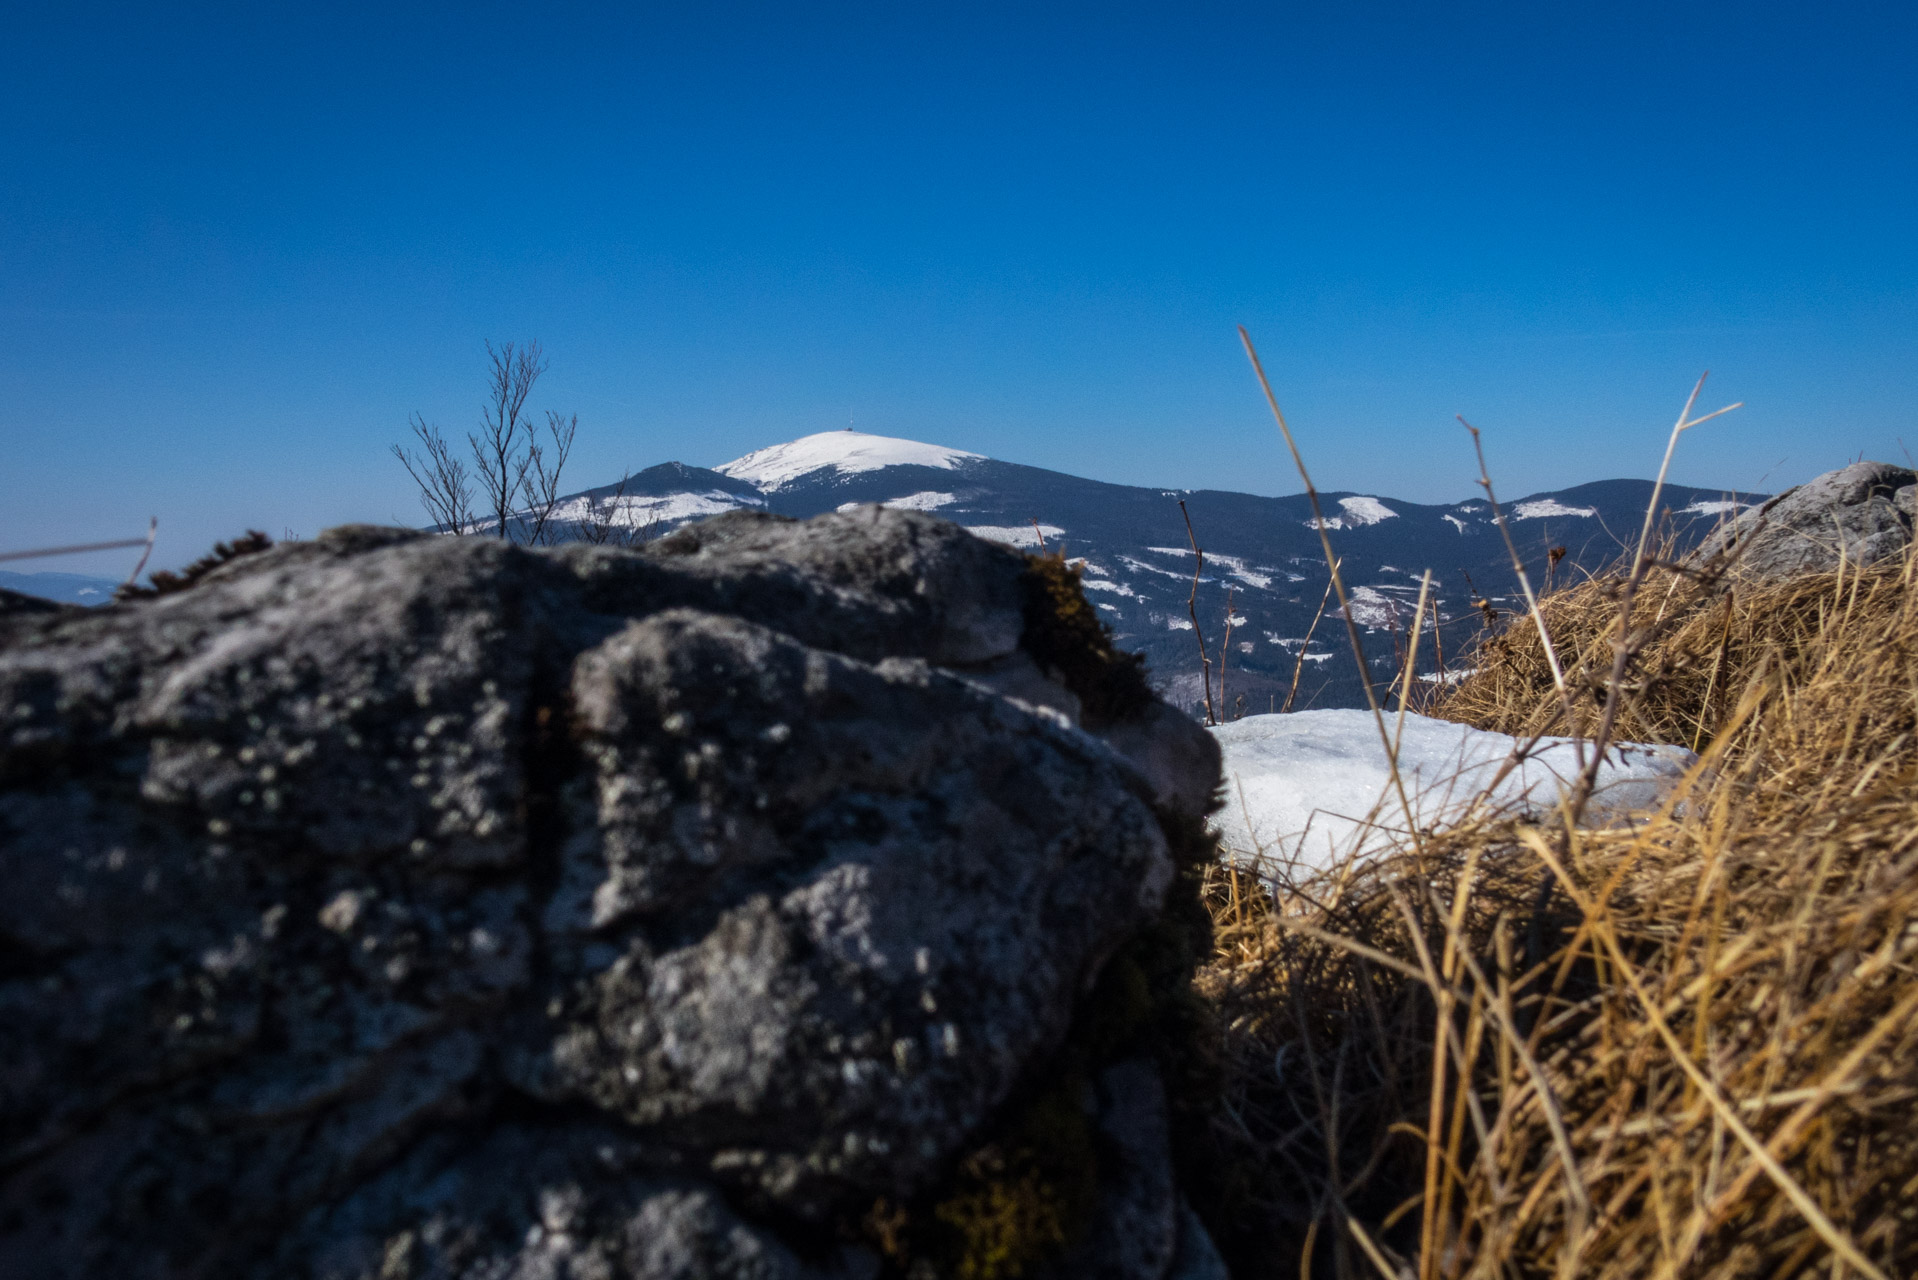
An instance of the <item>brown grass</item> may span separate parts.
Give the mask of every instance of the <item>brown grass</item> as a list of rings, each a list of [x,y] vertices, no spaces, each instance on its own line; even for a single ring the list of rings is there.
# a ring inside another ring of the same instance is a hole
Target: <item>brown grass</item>
[[[1416,852],[1275,890],[1220,867],[1208,883],[1218,946],[1198,985],[1214,1010],[1230,1087],[1214,1121],[1218,1138],[1255,1176],[1257,1211],[1215,1226],[1240,1276],[1745,1277],[1918,1276],[1918,617],[1909,562],[1780,584],[1723,586],[1671,569],[1654,570],[1636,589],[1616,736],[1696,747],[1704,759],[1673,804],[1634,827],[1595,830],[1508,822],[1436,833]],[[1441,700],[1437,715],[1517,734],[1594,729],[1617,655],[1620,579],[1608,577],[1556,593],[1540,604],[1572,696],[1558,694],[1533,620],[1524,616],[1477,652],[1478,672]]]

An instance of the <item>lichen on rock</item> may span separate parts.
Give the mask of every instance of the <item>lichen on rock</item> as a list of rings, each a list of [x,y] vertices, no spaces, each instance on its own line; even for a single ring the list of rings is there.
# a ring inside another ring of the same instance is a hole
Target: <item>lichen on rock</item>
[[[995,1275],[1039,1274],[1082,1245],[1118,1186],[1146,1187],[1153,1221],[1181,1222],[1145,1027],[1164,1010],[1178,961],[1150,961],[1186,889],[1183,837],[1217,780],[1209,738],[1170,708],[1118,698],[1056,575],[1041,594],[1056,606],[1035,633],[1031,562],[924,513],[865,510],[799,523],[751,513],[716,518],[640,551],[572,546],[548,550],[356,527],[226,560],[182,591],[93,611],[7,614],[0,629],[0,1055],[0,1271],[41,1276],[867,1276],[892,1265],[861,1223],[878,1204],[979,1205],[1032,1174],[1031,1228],[1002,1234]],[[1032,1165],[1009,1135],[1047,1116],[1093,1136],[1099,1204],[1088,1216],[1084,1161]],[[1048,663],[1085,720],[992,686],[1022,662]],[[1154,1242],[1122,1274],[1162,1276]],[[1110,1004],[1121,1030],[1083,1033]]]

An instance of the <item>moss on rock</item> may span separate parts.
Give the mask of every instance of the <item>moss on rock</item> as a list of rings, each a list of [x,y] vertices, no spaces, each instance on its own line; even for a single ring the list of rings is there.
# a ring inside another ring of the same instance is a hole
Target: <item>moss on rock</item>
[[[1085,721],[1092,728],[1138,717],[1155,699],[1146,679],[1144,656],[1117,648],[1107,627],[1083,594],[1081,569],[1068,563],[1060,552],[1029,556],[1023,577],[1024,629],[1020,644],[1042,669],[1065,685],[1080,701]]]

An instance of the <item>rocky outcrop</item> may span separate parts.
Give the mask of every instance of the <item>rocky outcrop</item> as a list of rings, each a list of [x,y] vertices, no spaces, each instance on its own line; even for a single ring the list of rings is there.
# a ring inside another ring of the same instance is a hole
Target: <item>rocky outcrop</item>
[[[1918,475],[1909,469],[1878,462],[1859,462],[1794,487],[1738,515],[1709,536],[1692,555],[1697,562],[1725,561],[1739,574],[1766,580],[1865,566],[1902,555],[1912,539],[1918,492]]]
[[[932,1275],[969,1244],[939,1198],[981,1150],[1012,1151],[1024,1111],[1071,1079],[1088,1138],[1085,1207],[1025,1269],[1133,1277],[1215,1274],[1217,1261],[1168,1164],[1167,1112],[1138,991],[1166,987],[1163,913],[1217,779],[1217,753],[1199,727],[1163,708],[1059,588],[1062,572],[922,514],[864,509],[800,524],[754,513],[718,517],[637,552],[576,546],[544,551],[356,526],[231,560],[179,593],[102,610],[0,614],[0,1273],[48,1277],[756,1277]],[[1088,1004],[1145,938],[1159,967],[1129,961],[1124,1035]]]

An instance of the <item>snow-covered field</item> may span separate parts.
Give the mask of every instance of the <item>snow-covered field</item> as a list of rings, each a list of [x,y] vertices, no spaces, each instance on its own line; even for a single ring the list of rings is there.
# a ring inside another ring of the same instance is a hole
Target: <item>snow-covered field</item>
[[[1212,819],[1232,862],[1265,875],[1309,873],[1336,865],[1349,857],[1380,854],[1407,844],[1406,820],[1374,718],[1367,710],[1321,710],[1249,717],[1211,729],[1224,754],[1225,807]],[[1407,715],[1398,745],[1398,764],[1417,826],[1430,830],[1472,814],[1524,814],[1550,810],[1579,774],[1572,740],[1543,738],[1523,760],[1510,766],[1521,740],[1419,715]],[[1658,806],[1697,757],[1673,747],[1615,744],[1607,753],[1585,821],[1603,823]],[[1397,717],[1386,715],[1388,733],[1397,727]]]

